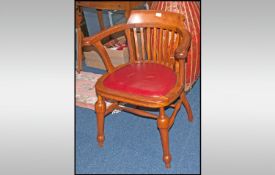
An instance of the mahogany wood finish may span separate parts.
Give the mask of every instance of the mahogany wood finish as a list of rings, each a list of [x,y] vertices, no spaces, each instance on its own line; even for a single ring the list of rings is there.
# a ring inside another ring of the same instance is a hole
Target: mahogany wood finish
[[[98,101],[96,103],[95,107],[97,115],[97,125],[98,131],[97,140],[100,147],[103,147],[104,139],[104,116],[106,109],[106,104],[102,97],[99,94],[98,96]]]
[[[160,133],[163,151],[163,158],[166,168],[170,168],[170,163],[172,159],[169,147],[169,130],[172,126],[177,113],[182,105],[183,104],[187,112],[189,121],[193,120],[191,107],[186,98],[184,88],[184,72],[186,58],[190,47],[191,36],[189,32],[183,28],[182,23],[184,19],[182,15],[174,13],[151,10],[137,10],[132,12],[127,24],[122,24],[116,25],[97,34],[83,39],[83,46],[92,46],[96,47],[106,67],[107,71],[96,83],[96,91],[98,96],[98,100],[96,104],[97,124],[98,134],[97,139],[100,146],[103,146],[104,138],[104,116],[105,116],[115,109],[120,109],[146,117],[156,119],[158,128]],[[160,64],[167,67],[174,72],[177,78],[175,85],[167,94],[158,96],[143,95],[139,95],[131,93],[127,93],[120,90],[115,90],[105,86],[104,82],[107,77],[119,70],[130,64]],[[108,55],[101,42],[106,37],[110,35],[124,30],[127,39],[129,50],[130,59],[129,63],[114,67]],[[143,111],[138,107],[143,107],[159,109],[159,116]],[[165,113],[165,107],[173,107],[174,111],[169,118]],[[105,99],[109,99],[115,102],[106,110]],[[135,106],[140,106],[135,108],[125,107],[118,105],[121,103],[128,103]],[[172,42],[175,38],[177,42]]]

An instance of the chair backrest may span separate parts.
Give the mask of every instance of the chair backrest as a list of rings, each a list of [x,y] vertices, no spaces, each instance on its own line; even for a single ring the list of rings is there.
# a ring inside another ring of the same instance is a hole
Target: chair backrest
[[[172,26],[175,26],[180,28],[184,28],[184,22],[185,18],[184,16],[177,13],[170,12],[157,10],[132,10],[129,18],[127,22],[127,24],[142,23],[151,23],[149,24],[157,23],[155,24],[162,23],[166,23]]]
[[[126,24],[142,24],[148,27],[143,27],[131,28],[126,30],[126,34],[129,47],[130,56],[130,60],[140,61],[144,61],[148,60],[152,62],[156,62],[165,64],[172,68],[176,65],[175,64],[174,54],[175,50],[178,46],[180,38],[181,37],[176,29],[183,30],[184,28],[184,16],[180,14],[171,12],[166,12],[155,10],[132,10],[130,16]],[[168,30],[167,26],[170,28]]]

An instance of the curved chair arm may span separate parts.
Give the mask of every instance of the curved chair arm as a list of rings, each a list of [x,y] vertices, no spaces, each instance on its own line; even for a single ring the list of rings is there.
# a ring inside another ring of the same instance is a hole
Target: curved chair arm
[[[103,62],[108,72],[112,72],[114,69],[114,67],[108,54],[101,41],[103,39],[110,35],[121,31],[126,29],[127,27],[127,25],[123,24],[119,24],[112,27],[102,31],[101,32],[89,37],[84,38],[82,42],[82,46],[89,46],[93,45],[97,50],[102,59]]]
[[[187,30],[183,30],[185,31],[182,31],[182,35],[183,35],[182,39],[181,39],[179,44],[176,50],[175,51],[175,56],[174,54],[175,59],[181,60],[185,60],[185,62],[188,54],[188,53],[191,43],[191,35]]]
[[[89,37],[85,37],[82,42],[83,46],[88,46],[93,45],[97,42],[100,41],[110,35],[117,32],[124,30],[128,27],[126,24],[118,24],[102,31],[101,32]]]

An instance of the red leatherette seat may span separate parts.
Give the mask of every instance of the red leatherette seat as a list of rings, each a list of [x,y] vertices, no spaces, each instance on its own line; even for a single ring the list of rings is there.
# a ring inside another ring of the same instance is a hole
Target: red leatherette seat
[[[162,96],[166,94],[175,86],[177,78],[173,70],[167,67],[160,64],[152,63],[136,63],[134,64],[130,64],[118,70],[111,74],[105,79],[103,83],[105,87],[116,90],[133,94],[145,96]]]

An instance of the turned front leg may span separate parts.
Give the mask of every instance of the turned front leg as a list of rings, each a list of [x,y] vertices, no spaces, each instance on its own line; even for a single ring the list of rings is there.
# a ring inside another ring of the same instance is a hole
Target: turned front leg
[[[106,108],[106,104],[102,97],[103,96],[98,95],[98,99],[95,105],[96,114],[97,118],[97,140],[100,147],[103,147],[104,139],[104,116]]]
[[[169,118],[165,115],[164,108],[161,108],[160,111],[160,115],[158,119],[157,118],[157,123],[160,133],[162,145],[163,151],[163,160],[165,164],[166,168],[170,168],[170,163],[172,159],[169,148]]]

